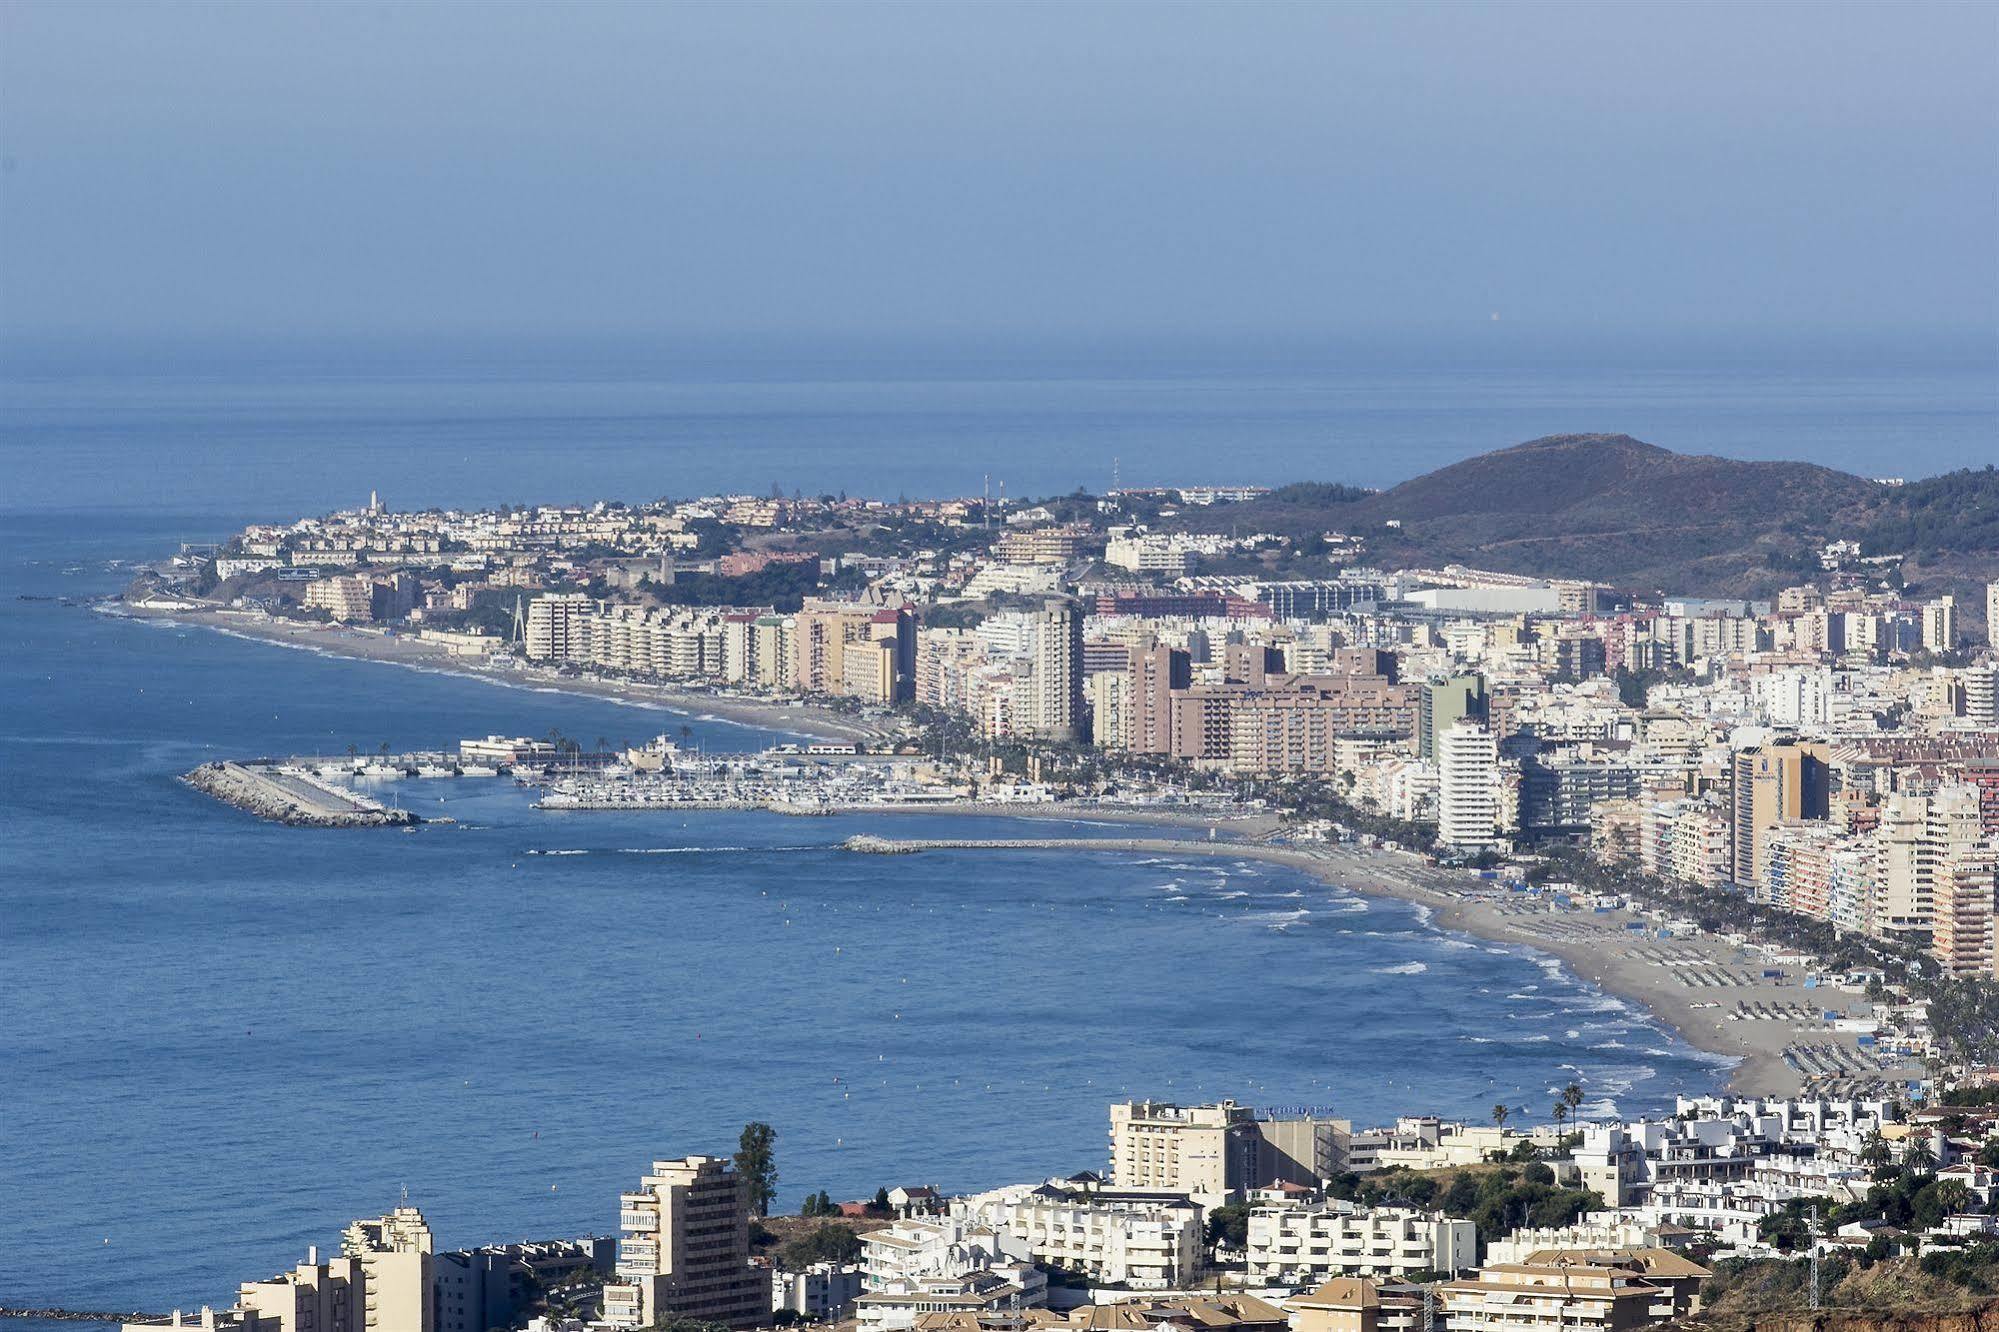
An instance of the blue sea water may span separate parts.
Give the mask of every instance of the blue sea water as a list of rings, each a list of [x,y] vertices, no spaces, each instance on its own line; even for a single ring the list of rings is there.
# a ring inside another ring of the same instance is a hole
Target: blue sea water
[[[612,1229],[617,1197],[653,1156],[728,1149],[745,1119],[777,1126],[783,1202],[820,1188],[851,1197],[897,1181],[973,1187],[1102,1164],[1106,1102],[1128,1094],[1319,1105],[1364,1122],[1419,1108],[1482,1117],[1496,1099],[1538,1110],[1574,1076],[1598,1103],[1637,1113],[1717,1082],[1721,1069],[1628,1009],[1529,953],[1440,935],[1408,905],[1364,898],[1264,864],[1110,854],[850,856],[835,845],[861,822],[754,815],[542,815],[503,782],[411,783],[402,795],[460,820],[416,833],[312,833],[266,826],[187,792],[172,775],[212,756],[437,745],[493,731],[638,738],[681,718],[115,618],[73,604],[121,585],[120,561],[382,491],[405,504],[768,487],[962,492],[999,456],[1024,490],[1100,484],[1116,451],[1128,480],[1333,478],[1383,482],[1485,447],[1553,429],[1629,429],[1670,445],[1868,466],[1883,439],[1909,473],[1984,460],[1993,414],[1981,380],[1917,375],[1676,384],[1628,379],[1457,384],[1413,374],[1398,384],[1089,380],[555,385],[518,380],[7,381],[0,431],[0,1055],[0,1303],[155,1309],[219,1300],[410,1190],[448,1245]],[[950,836],[1002,828],[993,821],[914,815],[866,826]],[[702,744],[753,748],[767,735],[696,718]]]
[[[390,374],[372,370],[159,376],[56,373],[0,380],[0,508],[130,509],[279,519],[361,502],[372,488],[402,507],[685,495],[722,491],[934,495],[976,495],[988,480],[1014,498],[1123,484],[1278,483],[1307,479],[1385,486],[1474,454],[1556,432],[1623,432],[1681,452],[1817,462],[1867,475],[1924,476],[1999,456],[1999,378],[1989,363],[1942,367],[1739,364],[1564,368],[1284,363],[1251,367],[1169,363],[980,366],[944,360],[920,376],[898,375],[873,363],[667,367],[619,362],[486,364]]]
[[[1421,1108],[1482,1116],[1495,1099],[1538,1108],[1570,1077],[1633,1112],[1715,1082],[1718,1066],[1541,958],[1431,931],[1410,905],[1358,896],[1265,864],[1165,857],[952,853],[863,858],[836,849],[858,827],[947,836],[1007,833],[1020,822],[935,815],[864,821],[751,814],[544,814],[506,781],[405,782],[403,801],[459,821],[417,833],[313,833],[262,824],[188,792],[172,776],[214,755],[433,745],[497,730],[633,737],[679,725],[679,717],[314,654],[17,596],[79,596],[117,585],[112,553],[155,553],[180,520],[129,519],[85,539],[67,516],[10,522],[0,546],[4,583],[0,792],[9,830],[0,854],[0,1060],[7,1091],[0,1145],[0,1303],[159,1308],[227,1297],[237,1280],[274,1270],[410,1189],[448,1244],[612,1229],[617,1195],[655,1155],[727,1150],[746,1119],[777,1125],[785,1202],[822,1187],[842,1197],[913,1179],[964,1188],[1101,1165],[1106,1103],[1129,1094],[1323,1105],[1366,1122]],[[761,745],[761,732],[693,719],[702,744]]]

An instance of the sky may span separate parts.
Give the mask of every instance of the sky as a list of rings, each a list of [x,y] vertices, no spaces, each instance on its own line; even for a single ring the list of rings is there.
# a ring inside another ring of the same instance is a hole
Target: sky
[[[159,337],[1167,338],[1396,338],[1935,335],[1990,346],[1999,327],[1999,6],[1974,4],[704,4],[8,3],[0,6],[0,335],[13,342]]]

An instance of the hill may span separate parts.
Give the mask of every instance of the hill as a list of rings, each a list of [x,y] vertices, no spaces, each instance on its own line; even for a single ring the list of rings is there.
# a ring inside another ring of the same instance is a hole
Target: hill
[[[1950,576],[1967,578],[1986,566],[1999,567],[1999,473],[1966,471],[1897,488],[1812,463],[1751,461],[1681,454],[1622,435],[1550,436],[1474,457],[1358,499],[1342,487],[1291,486],[1256,500],[1207,512],[1194,521],[1297,535],[1335,529],[1366,538],[1372,560],[1397,567],[1455,562],[1532,575],[1585,577],[1635,589],[1742,595],[1759,594],[1814,574],[1818,548],[1834,538],[1863,539],[1871,550],[1951,555]]]

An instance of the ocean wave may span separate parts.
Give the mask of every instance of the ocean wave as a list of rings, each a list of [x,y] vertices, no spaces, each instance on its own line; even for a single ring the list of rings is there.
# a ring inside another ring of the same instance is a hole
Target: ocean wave
[[[1405,963],[1371,969],[1374,974],[1385,975],[1412,975],[1424,973],[1428,970],[1427,964],[1420,961],[1413,961]]]
[[[617,854],[635,855],[690,854],[708,852],[747,852],[754,849],[779,850],[791,848],[753,848],[745,846],[675,846],[673,847],[628,847],[615,849]]]
[[[1604,1013],[1629,1011],[1625,1002],[1611,995],[1598,995],[1580,1002],[1566,1002],[1560,1011],[1565,1014]],[[1576,996],[1564,996],[1563,998],[1574,1000]]]
[[[1475,950],[1478,946],[1465,940],[1447,938],[1440,942],[1444,948],[1456,950]]]
[[[1521,1043],[1547,1043],[1551,1042],[1553,1038],[1549,1035],[1545,1034],[1538,1034],[1521,1038]]]

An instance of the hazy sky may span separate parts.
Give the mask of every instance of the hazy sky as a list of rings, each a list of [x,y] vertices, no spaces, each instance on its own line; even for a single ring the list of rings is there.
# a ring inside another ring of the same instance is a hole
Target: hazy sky
[[[11,339],[166,333],[1024,335],[1461,333],[1492,325],[1581,333],[1924,330],[1990,335],[1999,291],[1999,5],[1197,5],[1193,4],[610,5],[7,3],[0,5],[0,300]]]

